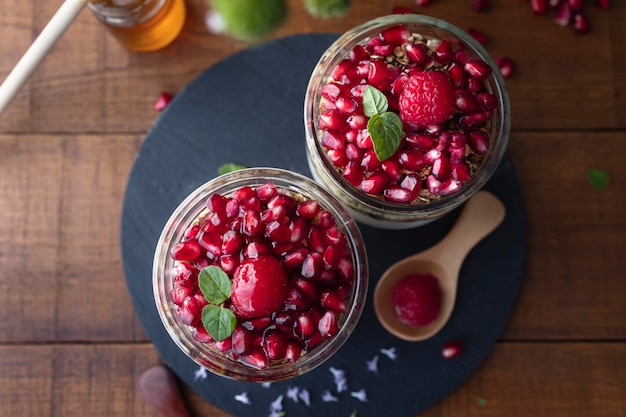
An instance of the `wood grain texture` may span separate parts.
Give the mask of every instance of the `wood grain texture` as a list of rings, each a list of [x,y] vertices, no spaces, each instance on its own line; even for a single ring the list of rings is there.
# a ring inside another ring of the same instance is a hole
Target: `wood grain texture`
[[[161,91],[177,93],[204,69],[250,45],[208,33],[204,25],[205,0],[188,0],[189,16],[181,37],[159,53],[142,54],[125,51],[85,9],[0,118],[0,417],[151,416],[136,390],[140,373],[160,360],[135,317],[124,280],[119,253],[119,223],[125,183],[143,138],[158,116],[152,105]],[[471,378],[451,395],[421,415],[428,417],[475,416],[625,417],[624,382],[626,378],[626,292],[624,248],[626,244],[626,154],[624,148],[626,134],[626,2],[612,1],[609,12],[589,6],[585,10],[593,31],[583,37],[553,23],[551,14],[534,18],[527,2],[494,0],[488,13],[474,13],[467,0],[434,1],[426,8],[417,8],[413,0],[354,1],[345,19],[314,19],[306,13],[301,0],[286,0],[290,13],[285,23],[269,39],[305,32],[341,32],[401,5],[447,20],[463,29],[476,28],[490,37],[487,47],[494,57],[508,55],[517,63],[517,75],[507,81],[513,108],[513,133],[509,151],[518,172],[526,205],[528,240],[526,269],[516,310],[492,354]],[[62,0],[3,0],[0,4],[0,79],[4,79],[57,9]],[[182,391],[195,416],[228,417],[185,386]],[[589,167],[608,170],[612,180],[606,190],[593,191],[584,175]]]
[[[449,396],[420,415],[424,417],[454,416],[511,417],[525,417],[529,415],[560,417],[626,417],[626,400],[623,395],[623,382],[626,378],[626,369],[614,365],[626,362],[626,349],[623,344],[603,343],[592,344],[576,343],[503,343],[496,346],[492,354],[468,381]],[[32,416],[67,417],[88,415],[92,417],[151,416],[150,410],[143,404],[136,388],[142,372],[158,362],[158,356],[150,344],[123,345],[111,344],[79,345],[65,344],[61,345],[0,346],[0,395],[0,416]],[[186,387],[182,386],[183,396],[193,416],[214,417],[226,417],[229,415],[212,406]],[[312,398],[313,405],[320,399]]]

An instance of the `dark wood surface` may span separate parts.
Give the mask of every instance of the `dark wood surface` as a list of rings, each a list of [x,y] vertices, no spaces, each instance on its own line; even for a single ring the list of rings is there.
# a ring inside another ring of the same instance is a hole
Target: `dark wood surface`
[[[129,172],[141,141],[159,114],[151,108],[161,90],[176,93],[208,66],[248,46],[209,34],[203,26],[203,1],[189,0],[189,18],[180,39],[164,50],[149,54],[130,53],[115,42],[87,10],[83,12],[0,118],[0,416],[151,416],[136,390],[142,371],[159,362],[159,356],[143,332],[131,304],[122,271],[119,244],[119,225],[122,199]],[[614,1],[609,12],[587,5],[592,32],[584,36],[553,24],[551,16],[534,17],[526,1],[493,1],[490,11],[479,14],[471,10],[470,0],[436,0],[422,11],[466,28],[475,27],[491,37],[487,49],[496,57],[507,54],[517,62],[519,72],[508,80],[513,110],[513,131],[509,151],[517,169],[525,201],[528,227],[528,248],[522,288],[513,316],[491,355],[464,385],[426,412],[424,416],[626,416],[626,257],[623,253],[626,246],[626,52],[626,3]],[[4,78],[56,10],[61,1],[3,0],[0,5],[0,79]],[[344,19],[319,20],[307,16],[300,0],[289,0],[290,18],[271,38],[305,32],[339,32],[391,10],[394,5],[414,6],[409,0],[369,2],[356,0]],[[227,417],[184,386],[182,391],[195,416]],[[602,168],[612,175],[606,190],[593,191],[586,178],[587,168]]]

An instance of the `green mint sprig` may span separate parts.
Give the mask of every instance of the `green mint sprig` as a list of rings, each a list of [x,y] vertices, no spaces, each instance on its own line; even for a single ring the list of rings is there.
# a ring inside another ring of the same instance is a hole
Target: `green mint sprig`
[[[589,182],[593,188],[597,190],[601,190],[607,187],[610,180],[610,175],[606,171],[598,169],[587,169],[587,177]]]
[[[231,297],[232,284],[227,274],[220,268],[216,266],[208,266],[200,271],[198,278],[199,286],[205,298],[209,304],[204,307],[201,314],[201,319],[204,327],[214,340],[221,341],[232,335],[237,323],[236,317],[230,309],[223,307],[223,303]]]
[[[238,164],[232,163],[226,163],[218,167],[218,171],[219,175],[223,175],[230,172],[241,170],[247,168],[246,166]]]
[[[392,156],[398,148],[402,140],[403,128],[402,122],[396,113],[388,111],[388,101],[385,95],[373,86],[368,85],[365,89],[363,95],[363,106],[364,114],[369,117],[367,129],[371,137],[375,153],[377,157],[380,161],[384,161]]]

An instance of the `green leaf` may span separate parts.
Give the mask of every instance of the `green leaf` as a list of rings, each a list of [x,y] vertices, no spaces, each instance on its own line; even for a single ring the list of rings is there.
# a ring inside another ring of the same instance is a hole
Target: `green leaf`
[[[587,169],[587,177],[592,187],[597,190],[601,190],[607,187],[610,180],[610,175],[606,171],[598,169]]]
[[[402,140],[403,128],[402,122],[397,114],[390,112],[386,112],[379,115],[377,114],[371,117],[368,122],[367,128],[373,143],[375,153],[380,161],[384,161],[394,154]]]
[[[221,175],[231,172],[244,169],[248,167],[239,164],[231,163],[227,163],[222,165],[218,168],[218,173]]]
[[[229,309],[219,306],[209,304],[203,308],[201,318],[205,328],[215,341],[221,341],[232,335],[237,323],[236,315]]]
[[[362,101],[363,105],[364,114],[370,118],[377,114],[381,114],[387,111],[388,107],[388,102],[386,96],[380,91],[374,87],[368,85],[365,89],[363,95]]]
[[[487,400],[481,397],[479,397],[477,402],[479,406],[483,406],[487,404]]]
[[[350,416],[351,417],[357,417],[357,411],[353,411]]]
[[[201,270],[198,277],[199,286],[206,299],[209,303],[218,305],[229,299],[231,295],[232,285],[231,281],[226,273],[220,268],[216,266],[209,266]]]

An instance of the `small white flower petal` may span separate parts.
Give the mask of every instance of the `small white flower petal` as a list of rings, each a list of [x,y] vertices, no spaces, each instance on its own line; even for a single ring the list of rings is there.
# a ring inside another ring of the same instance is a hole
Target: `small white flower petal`
[[[247,405],[250,405],[251,403],[251,402],[246,391],[242,393],[234,396],[234,398],[235,400]]]
[[[299,393],[298,392],[298,397],[308,406],[310,406],[310,396],[309,391],[305,389],[301,389]]]
[[[299,389],[298,387],[290,387],[287,389],[286,396],[291,399],[295,402],[297,403],[299,401],[298,397]]]
[[[194,380],[198,381],[199,380],[203,380],[207,379],[208,375],[207,369],[201,366],[196,370],[194,374]]]
[[[372,360],[366,361],[366,363],[368,371],[376,373],[378,373],[378,361],[379,357],[380,356],[376,355],[371,359]]]
[[[326,390],[322,393],[322,397],[321,398],[323,402],[337,402],[338,400],[338,398],[333,395],[330,391],[331,390]]]
[[[334,383],[336,384],[337,392],[340,393],[347,390],[347,380],[345,371],[331,367],[329,369],[333,376]]]
[[[361,389],[361,390],[353,392],[350,393],[351,396],[358,399],[362,402],[367,402],[367,395],[365,389]]]
[[[263,382],[261,385],[262,387],[267,389],[268,387],[269,389],[272,383],[270,382]]]
[[[380,352],[383,354],[393,360],[396,360],[397,358],[396,348],[395,347],[392,347],[387,349],[381,347]]]
[[[283,395],[279,395],[270,405],[270,411],[273,412],[282,411],[283,409],[282,400],[283,402]]]

